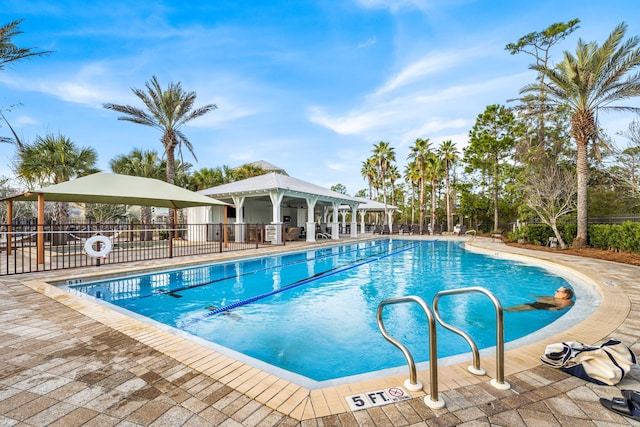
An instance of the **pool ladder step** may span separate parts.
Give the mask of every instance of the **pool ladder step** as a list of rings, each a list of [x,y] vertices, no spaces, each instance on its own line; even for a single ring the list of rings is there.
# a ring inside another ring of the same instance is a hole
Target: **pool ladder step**
[[[436,331],[436,320],[445,328],[461,336],[470,345],[473,356],[473,365],[468,367],[469,371],[476,375],[485,375],[486,371],[480,366],[480,358],[477,346],[469,334],[443,320],[438,309],[438,303],[441,297],[457,294],[470,293],[482,293],[490,299],[494,306],[496,314],[496,378],[491,380],[490,384],[496,388],[504,390],[510,389],[510,384],[504,381],[504,316],[502,306],[498,299],[487,289],[480,287],[469,287],[442,291],[435,295],[432,303],[433,309],[421,298],[416,296],[409,296],[393,298],[382,301],[379,305],[377,311],[377,318],[378,326],[384,338],[402,351],[407,361],[409,369],[409,378],[404,382],[405,387],[411,391],[421,390],[423,386],[417,378],[417,374],[414,359],[407,347],[389,334],[384,326],[383,317],[383,310],[385,306],[405,303],[416,303],[421,307],[427,318],[429,333],[429,359],[430,389],[424,400],[425,404],[433,409],[443,408],[446,402],[438,396],[437,342]]]

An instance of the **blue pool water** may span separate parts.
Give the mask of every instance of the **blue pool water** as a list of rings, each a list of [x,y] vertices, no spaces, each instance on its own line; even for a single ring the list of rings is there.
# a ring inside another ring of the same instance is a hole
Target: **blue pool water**
[[[416,294],[430,305],[436,291],[481,285],[494,293],[504,307],[534,301],[536,295],[552,295],[557,287],[569,285],[564,279],[540,268],[468,252],[456,242],[381,239],[281,255],[208,265],[76,285],[71,288],[269,364],[316,381],[323,381],[406,365],[403,354],[381,337],[376,320],[377,306],[383,299]],[[479,293],[441,297],[439,310],[444,320],[469,332],[481,349],[495,346],[495,311],[489,299]],[[425,316],[416,304],[390,305],[384,309],[385,326],[389,333],[408,345],[417,363],[428,360],[428,337]],[[505,312],[505,341],[511,341],[529,334],[554,321],[567,311]],[[438,358],[469,352],[468,346],[460,337],[438,327]]]

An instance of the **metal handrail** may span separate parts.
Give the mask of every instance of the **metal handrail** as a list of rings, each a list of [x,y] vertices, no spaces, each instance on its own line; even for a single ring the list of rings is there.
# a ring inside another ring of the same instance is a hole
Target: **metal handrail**
[[[491,385],[499,389],[510,389],[510,384],[504,381],[504,315],[501,303],[494,294],[482,287],[469,287],[457,289],[439,291],[434,297],[433,302],[433,309],[435,317],[443,327],[459,335],[466,340],[472,349],[473,357],[473,366],[468,367],[469,371],[477,375],[485,375],[486,371],[480,367],[480,360],[478,348],[472,338],[465,332],[458,328],[443,321],[438,310],[438,302],[441,296],[466,293],[475,292],[479,292],[484,294],[489,297],[495,308],[496,312],[496,379],[491,379]]]
[[[431,408],[436,409],[442,408],[446,405],[443,399],[439,399],[438,394],[437,355],[436,327],[433,313],[424,300],[416,296],[405,296],[385,300],[380,303],[377,310],[377,320],[378,326],[384,338],[403,352],[408,364],[410,377],[404,384],[408,389],[414,391],[421,390],[423,387],[421,382],[417,380],[417,374],[414,360],[408,348],[389,334],[384,326],[382,316],[383,308],[388,305],[410,302],[414,302],[418,303],[425,313],[428,320],[429,330],[430,394],[427,394],[424,399],[425,404]]]

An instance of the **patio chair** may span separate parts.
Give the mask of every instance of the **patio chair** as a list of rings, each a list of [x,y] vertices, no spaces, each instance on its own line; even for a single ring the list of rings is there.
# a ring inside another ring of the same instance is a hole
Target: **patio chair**
[[[465,225],[461,225],[459,228],[458,233],[459,236],[465,235],[467,230],[467,227]]]
[[[390,234],[390,230],[388,225],[384,224],[382,230],[382,234]]]
[[[419,234],[419,225],[415,224],[414,224],[412,225],[411,226],[410,233],[415,235]]]
[[[373,230],[373,234],[382,234],[382,226],[380,225],[375,225]]]
[[[434,224],[433,231],[432,235],[441,235],[442,233],[442,229],[440,224]]]
[[[285,236],[285,240],[288,241],[298,240],[300,236],[301,232],[301,228],[299,227],[291,227],[286,231]]]
[[[392,226],[391,233],[394,234],[399,234],[400,232],[400,230],[397,224],[393,224]]]

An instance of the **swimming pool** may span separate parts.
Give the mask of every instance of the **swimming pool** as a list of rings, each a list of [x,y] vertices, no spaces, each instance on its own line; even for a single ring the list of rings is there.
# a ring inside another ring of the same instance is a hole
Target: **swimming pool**
[[[245,361],[262,367],[269,365],[293,374],[292,379],[305,378],[320,382],[406,365],[402,354],[382,338],[376,324],[376,310],[380,301],[397,296],[418,295],[429,303],[438,290],[480,285],[492,291],[505,306],[531,301],[534,295],[550,295],[558,287],[567,285],[566,280],[543,269],[468,252],[460,247],[460,242],[424,241],[383,239],[260,258],[208,265],[71,286],[70,290],[85,293],[231,350],[233,355],[246,354]],[[495,346],[495,313],[489,301],[474,293],[443,298],[438,305],[445,320],[470,332],[480,348]],[[390,333],[408,345],[417,362],[428,360],[428,339],[424,314],[415,307],[403,305],[385,308],[385,326]],[[522,337],[556,320],[568,311],[532,311],[520,313],[505,313],[505,339],[509,341]],[[469,352],[468,348],[462,339],[439,327],[438,332],[438,355],[444,357]]]

